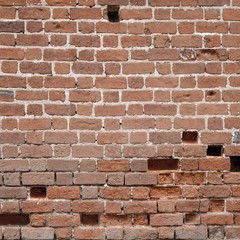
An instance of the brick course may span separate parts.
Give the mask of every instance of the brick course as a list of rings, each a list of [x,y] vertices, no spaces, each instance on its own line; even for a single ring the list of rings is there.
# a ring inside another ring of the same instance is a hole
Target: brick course
[[[239,205],[240,187],[239,167],[240,145],[238,137],[240,92],[239,88],[240,58],[240,19],[239,0],[74,0],[0,0],[0,182],[0,239],[160,239],[240,239],[240,209]],[[119,6],[119,22],[110,22],[108,9],[116,9],[115,5]]]

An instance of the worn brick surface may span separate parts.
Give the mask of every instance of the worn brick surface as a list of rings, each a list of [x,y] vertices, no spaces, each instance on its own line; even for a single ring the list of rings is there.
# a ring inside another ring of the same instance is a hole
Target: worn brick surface
[[[240,72],[240,0],[0,0],[0,222],[0,239],[143,239],[240,239],[240,209],[239,205],[240,189],[240,159],[239,130]],[[119,7],[119,21],[115,22],[110,19],[113,13],[108,12]],[[173,161],[177,161],[177,166],[173,167]]]

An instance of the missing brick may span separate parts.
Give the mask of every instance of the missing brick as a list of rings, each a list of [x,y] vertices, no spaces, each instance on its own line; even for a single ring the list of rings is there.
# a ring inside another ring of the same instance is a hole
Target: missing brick
[[[46,187],[31,187],[30,192],[30,196],[33,198],[45,198],[46,196]]]
[[[82,214],[81,219],[81,223],[85,225],[98,225],[99,221],[99,219],[98,215],[94,214],[93,215],[87,214]]]
[[[17,214],[8,213],[4,214],[0,214],[0,225],[26,225],[30,223],[30,219],[28,214],[23,214],[21,213]]]
[[[120,7],[116,5],[109,5],[107,6],[107,10],[108,20],[111,22],[118,22],[120,21],[119,12]]]
[[[231,170],[231,172],[240,172],[240,156],[230,156]]]
[[[223,148],[223,146],[221,145],[209,145],[207,149],[207,156],[222,156]]]
[[[178,170],[179,166],[179,159],[167,158],[164,158],[160,159],[148,159],[148,170],[154,170],[152,171],[161,170]]]
[[[194,143],[198,141],[198,132],[196,131],[184,131],[182,134],[182,140],[183,142]]]

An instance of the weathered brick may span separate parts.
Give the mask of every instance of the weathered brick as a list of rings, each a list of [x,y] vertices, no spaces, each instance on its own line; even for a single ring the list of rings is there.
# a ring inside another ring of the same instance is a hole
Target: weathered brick
[[[4,21],[0,22],[0,32],[6,32],[19,33],[24,32],[24,22],[20,21],[15,21],[3,22]]]
[[[173,214],[159,214],[151,215],[150,218],[150,225],[153,226],[175,226],[182,225],[183,223],[183,214],[177,213]]]
[[[38,240],[37,239],[41,240],[45,239],[46,240],[50,240],[54,239],[54,229],[52,228],[37,228],[23,227],[21,230],[21,234],[22,238],[27,240],[34,239]]]

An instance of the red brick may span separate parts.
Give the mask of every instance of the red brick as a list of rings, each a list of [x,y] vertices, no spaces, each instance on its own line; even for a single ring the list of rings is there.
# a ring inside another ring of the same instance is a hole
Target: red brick
[[[43,200],[39,201],[24,201],[21,203],[22,211],[25,213],[45,213],[52,212],[53,210],[53,202],[46,200]]]
[[[131,195],[131,192],[130,188],[124,187],[102,187],[104,188],[100,188],[100,194],[101,198],[106,199],[115,200],[117,199],[126,200],[130,199]]]
[[[72,229],[68,227],[64,227],[62,228],[57,228],[56,231],[55,229],[56,237],[60,239],[63,238],[70,239],[72,236],[72,231],[71,231]]]
[[[71,144],[76,143],[78,142],[78,138],[76,133],[70,133],[60,132],[56,133],[52,132],[46,132],[45,135],[45,143],[56,144],[62,144],[66,143]]]
[[[27,185],[53,185],[54,183],[54,173],[46,172],[47,173],[41,172],[31,172],[29,173],[23,173],[22,176],[22,184]]]
[[[3,34],[5,35],[1,35],[0,38],[0,45],[9,46],[14,46],[15,44],[15,39],[13,34]],[[5,10],[4,8],[3,10]]]
[[[198,35],[183,35],[179,36],[173,36],[172,39],[172,46],[175,47],[192,47],[197,48],[202,47],[202,37]]]
[[[226,85],[226,78],[224,77],[199,77],[198,80],[198,86],[201,88],[212,88],[225,87]]]
[[[24,6],[26,4],[26,0],[12,0],[10,1],[6,0],[2,0],[0,4],[2,5],[0,6]]]
[[[0,187],[0,197],[3,199],[26,199],[27,197],[27,191],[26,187],[2,187],[4,186]]]
[[[106,77],[108,78],[96,78],[95,85],[97,88],[112,89],[125,89],[127,87],[127,83],[125,78],[121,78],[117,77],[116,78],[110,77]]]
[[[103,185],[107,182],[106,175],[105,173],[75,173],[74,176],[74,182],[75,184],[88,185],[90,184],[95,185]]]
[[[204,63],[174,63],[173,66],[173,73],[176,74],[197,74],[204,73],[205,69]]]
[[[96,63],[80,62],[74,62],[73,65],[72,69],[74,73],[79,74],[102,74],[103,70],[103,67],[101,63]]]
[[[227,21],[239,21],[240,19],[239,14],[239,10],[237,9],[232,9],[228,8],[230,9],[224,9],[223,12],[223,19]]]
[[[175,226],[182,225],[183,223],[183,214],[177,213],[173,214],[159,214],[151,215],[150,218],[150,225],[153,226]]]
[[[62,215],[50,216],[48,218],[48,226],[53,227],[69,227],[67,226],[75,227],[80,225],[80,217],[79,215],[75,215],[61,214]]]
[[[186,172],[182,173],[175,173],[175,180],[176,184],[181,184],[186,185],[184,184],[193,185],[200,185],[204,184],[206,180],[205,181],[206,176],[205,173],[199,172],[191,173]]]
[[[143,202],[136,201],[138,202],[134,201],[136,202],[126,202],[124,205],[124,211],[126,214],[130,214],[149,213],[147,214],[156,213],[157,211],[157,205],[155,201],[147,201],[149,202],[141,201]]]
[[[155,64],[147,62],[149,63],[123,63],[123,73],[128,75],[131,74],[150,74],[154,72],[154,65]]]
[[[50,187],[49,186],[47,195],[49,199],[76,199],[80,198],[80,188],[78,187]]]
[[[240,227],[236,226],[226,226],[225,229],[226,237],[229,239],[238,239],[240,236]]]
[[[59,49],[45,49],[44,52],[43,56],[44,60],[49,61],[76,61],[77,56],[76,55],[76,50],[74,49],[61,50]]]
[[[201,186],[199,190],[200,195],[204,197],[229,197],[231,193],[230,191],[230,187],[228,186]]]
[[[225,183],[230,184],[238,184],[240,181],[240,179],[237,173],[231,172],[233,173],[225,173],[223,178]]]
[[[76,23],[74,22],[66,22],[62,21],[60,22],[54,21],[56,22],[46,22],[45,27],[45,31],[48,32],[66,33],[72,33],[76,32]]]
[[[57,34],[59,35],[55,34],[57,35],[52,35],[51,38],[50,44],[53,46],[62,46],[66,44],[67,43],[67,39],[65,35],[61,35]],[[53,54],[54,53],[53,51],[55,50],[52,50]]]
[[[0,49],[0,59],[17,60],[23,60],[24,56],[24,50],[19,48],[17,49],[18,48],[10,49],[6,48],[4,49]]]
[[[28,7],[26,8],[20,8],[19,11],[19,18],[22,19],[49,19],[50,17],[50,9],[46,8],[39,8],[35,7],[35,8]]]
[[[75,79],[70,77],[60,77],[62,76],[55,77],[53,76],[49,77],[51,76],[44,78],[44,87],[49,88],[75,88]]]
[[[144,111],[146,115],[167,115],[172,116],[176,114],[176,105],[170,104],[163,104],[159,105],[153,104],[148,104],[144,105]]]
[[[199,104],[197,109],[197,113],[200,115],[204,115],[208,114],[213,115],[220,115],[227,114],[227,105],[225,104]]]
[[[0,32],[17,33],[25,32],[24,31],[24,22],[20,21],[13,21],[5,22],[1,21],[0,24]]]
[[[38,118],[40,119],[21,119],[21,121],[19,123],[19,129],[22,130],[43,130],[50,129],[51,127],[51,123],[50,119],[42,119]]]
[[[100,19],[101,17],[101,8],[74,8],[70,9],[70,18],[74,20],[77,19]]]
[[[124,50],[103,50],[101,51],[97,51],[96,56],[97,61],[101,62],[110,61],[115,61],[113,62],[120,61],[127,61],[128,59],[128,52]]]
[[[228,24],[225,22],[197,22],[196,27],[196,31],[200,33],[227,33],[228,31]]]
[[[113,132],[109,133],[99,133],[98,136],[98,144],[110,144],[115,143],[120,144],[127,143],[128,141],[128,134],[126,133],[116,132]]]
[[[121,33],[126,33],[127,31],[127,27],[126,23],[119,23],[103,22],[97,22],[96,25],[96,32],[99,33],[116,33],[114,34]]]
[[[100,218],[100,224],[104,226],[118,226],[131,225],[132,219],[131,215],[101,215]]]
[[[51,68],[51,64],[46,62],[37,63],[31,62],[21,62],[20,65],[20,71],[23,73],[40,74],[51,74],[52,72]]]
[[[133,19],[140,20],[147,19],[151,19],[152,17],[152,13],[151,9],[136,9],[138,10],[132,9],[125,9],[121,10],[121,18],[125,20]]]
[[[158,33],[165,34],[172,34],[176,33],[177,29],[176,23],[174,22],[165,23],[165,22],[160,23],[158,22],[148,22],[147,24],[146,22],[145,33],[148,34]]]
[[[86,201],[73,201],[72,204],[72,210],[75,214],[75,212],[82,213],[103,213],[104,209],[104,202],[100,201],[94,201],[96,200],[88,201],[84,200]]]
[[[79,228],[75,228],[74,231],[74,235],[76,239],[83,239],[81,240],[88,239],[96,239],[101,240],[105,239],[105,228],[101,227],[81,227]]]
[[[124,118],[122,122],[123,129],[150,129],[155,127],[155,122],[153,118]]]
[[[90,146],[73,146],[72,151],[73,158],[74,157],[85,157],[90,158],[88,157],[102,158],[103,156],[103,147],[101,146],[92,146],[88,145]]]
[[[214,214],[216,213],[212,214],[208,213],[210,214],[205,214],[201,216],[201,220],[203,224],[214,225],[220,225],[233,224],[233,214],[228,213],[224,214],[225,213]]]
[[[208,232],[207,227],[203,226],[188,226],[184,227],[178,227],[176,230],[176,235],[177,239],[206,239],[208,236]]]
[[[153,132],[149,134],[149,141],[153,143],[154,144],[167,143],[171,143],[175,144],[177,143],[181,143],[181,136],[180,132],[161,132],[157,133]]]
[[[222,43],[223,46],[226,47],[239,47],[240,45],[240,40],[239,36],[235,35],[230,36],[226,35],[227,36],[223,36]],[[227,64],[230,66],[233,64],[231,63]]]
[[[187,129],[185,130],[194,129],[204,129],[205,127],[205,123],[204,119],[200,118],[175,118],[174,123],[174,128],[179,129]]]
[[[125,175],[125,184],[128,185],[153,185],[157,184],[157,175],[155,174],[136,173],[130,173]]]
[[[177,87],[178,83],[178,79],[175,77],[147,77],[146,82],[146,87],[151,87],[168,88],[172,88]]]
[[[231,170],[230,169],[230,159],[228,158],[209,158],[207,159],[200,159],[199,162],[199,170],[210,171],[214,170],[215,171]]]
[[[177,9],[173,9],[172,15],[173,19],[188,19],[186,20],[193,19],[203,19],[203,13],[202,9],[195,9],[191,10],[193,9],[187,10]]]
[[[25,141],[25,135],[24,133],[16,132],[3,132],[1,133],[0,134],[0,143],[2,144],[6,143],[19,144],[23,144]]]
[[[21,234],[22,238],[27,239],[25,240],[36,239],[42,239],[49,240],[54,239],[54,229],[52,228],[36,228],[24,227],[22,228],[21,229]]]
[[[201,145],[197,146],[190,145],[187,145],[183,146],[177,146],[174,148],[174,152],[175,156],[184,157],[205,157],[206,155],[206,146]]]
[[[75,118],[70,120],[70,129],[74,129],[91,130],[100,130],[102,127],[102,123],[100,119],[92,119],[88,118],[82,119]]]
[[[129,171],[129,161],[127,160],[99,160],[98,163],[98,171],[103,172],[124,172]]]
[[[76,6],[76,2],[72,0],[46,0],[47,5],[52,6]]]
[[[124,157],[128,157],[126,158],[133,157],[141,157],[139,158],[148,157],[154,157],[156,155],[155,151],[155,147],[153,146],[124,146],[123,153]]]
[[[124,116],[126,112],[126,108],[125,105],[106,105],[102,106],[95,106],[95,115],[98,116]]]

